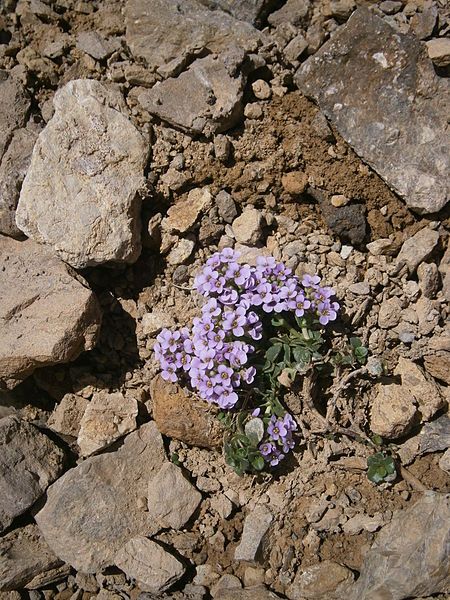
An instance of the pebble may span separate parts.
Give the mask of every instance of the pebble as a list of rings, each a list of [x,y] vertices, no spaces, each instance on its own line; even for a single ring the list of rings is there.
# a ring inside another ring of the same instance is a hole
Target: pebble
[[[425,227],[419,231],[413,236],[405,240],[397,257],[397,264],[404,262],[407,266],[410,272],[413,273],[421,262],[427,259],[433,251],[439,240],[439,233],[427,227]]]
[[[370,291],[370,287],[368,283],[366,282],[359,282],[351,285],[348,288],[350,292],[356,295],[369,295]]]
[[[214,154],[216,158],[222,162],[226,162],[230,157],[232,149],[232,145],[229,139],[224,135],[217,135],[214,139]]]
[[[301,171],[294,171],[287,173],[283,174],[281,181],[284,190],[288,193],[293,195],[297,195],[302,194],[305,190],[308,184],[308,178],[307,174]]]
[[[398,1],[388,0],[384,0],[379,6],[379,8],[386,14],[390,15],[395,14],[401,10],[402,8],[402,2]]]
[[[144,314],[141,321],[143,333],[146,336],[152,337],[159,333],[163,328],[170,328],[174,326],[175,322],[172,316],[166,310],[158,309],[153,309],[153,311],[148,313]]]
[[[187,261],[190,257],[193,251],[195,246],[195,242],[190,239],[180,239],[172,249],[169,254],[167,258],[167,262],[171,265],[178,265],[183,263]]]
[[[402,309],[400,300],[396,297],[394,297],[382,303],[380,309],[378,316],[378,325],[383,329],[389,329],[396,326],[400,321]]]
[[[353,246],[347,245],[342,245],[340,253],[341,258],[344,260],[345,260],[349,257],[353,250]]]
[[[264,506],[261,505],[256,507],[253,511],[249,512],[245,518],[243,531],[240,543],[235,549],[234,560],[253,562],[258,560],[263,552],[264,542],[268,531],[272,523],[273,519],[272,513]]]
[[[221,190],[217,195],[215,199],[216,204],[220,217],[227,223],[231,224],[236,217],[238,213],[235,202],[230,194],[224,190]]]
[[[341,207],[347,205],[350,201],[350,199],[344,195],[340,194],[336,195],[332,195],[331,198],[331,204],[336,207]]]
[[[263,110],[259,103],[250,103],[245,106],[244,111],[244,115],[249,119],[258,119],[262,118],[263,114]]]
[[[271,88],[267,82],[261,79],[254,81],[252,87],[253,92],[256,98],[262,100],[266,100],[270,98],[272,94]]]
[[[263,231],[262,230],[265,223],[264,217],[260,211],[253,208],[249,208],[244,211],[241,216],[235,219],[232,224],[232,231],[237,242],[252,246],[261,240]]]
[[[429,57],[436,66],[441,67],[445,67],[450,65],[450,38],[436,38],[426,42]]]

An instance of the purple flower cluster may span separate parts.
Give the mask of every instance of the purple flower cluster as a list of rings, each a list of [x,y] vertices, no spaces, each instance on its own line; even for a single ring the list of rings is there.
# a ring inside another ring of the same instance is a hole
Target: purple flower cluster
[[[208,258],[204,267],[195,279],[194,288],[209,300],[202,308],[202,316],[194,319],[192,329],[184,328],[177,331],[164,330],[158,335],[154,350],[162,368],[162,377],[175,383],[184,372],[193,388],[204,399],[225,409],[233,408],[238,400],[237,390],[243,383],[252,384],[256,373],[255,368],[246,364],[255,348],[249,341],[259,341],[262,337],[262,323],[257,311],[261,309],[266,313],[293,311],[299,318],[309,311],[317,317],[323,326],[335,319],[339,304],[329,301],[334,291],[327,287],[320,287],[320,277],[306,275],[302,281],[282,264],[276,262],[274,258],[259,257],[255,267],[237,262],[239,254],[228,247]]]
[[[291,415],[287,411],[283,417],[276,417],[274,414],[270,419],[267,429],[268,439],[263,442],[259,445],[259,450],[266,461],[272,466],[276,466],[295,445],[292,434],[297,428],[297,424]]]

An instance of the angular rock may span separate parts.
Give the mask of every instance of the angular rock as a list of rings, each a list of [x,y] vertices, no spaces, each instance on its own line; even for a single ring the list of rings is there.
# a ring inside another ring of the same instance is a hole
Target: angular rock
[[[431,375],[437,379],[442,381],[450,385],[450,352],[443,351],[425,357],[424,361],[424,365],[427,372]]]
[[[77,441],[82,456],[88,456],[110,445],[119,438],[136,429],[136,418],[138,414],[138,405],[136,400],[119,392],[109,393],[102,391],[94,395],[85,410],[80,422],[80,428]]]
[[[445,406],[446,402],[438,386],[431,378],[427,378],[421,368],[413,362],[400,356],[397,366],[394,371],[394,375],[399,375],[401,378],[402,385],[410,394],[416,402],[421,415],[422,421],[428,421],[434,416],[436,412]]]
[[[450,447],[450,418],[447,414],[442,416],[431,422],[424,425],[419,433],[402,444],[398,451],[402,464],[406,465],[410,463],[417,457],[428,453],[445,451]]]
[[[170,328],[176,325],[174,318],[167,311],[167,309],[154,308],[151,312],[144,314],[141,321],[143,334],[147,336],[152,337],[159,333],[164,328]]]
[[[409,272],[412,273],[417,269],[418,265],[429,257],[438,243],[439,239],[439,235],[438,232],[426,227],[419,231],[413,236],[405,240],[398,255],[396,260],[397,264],[403,263],[407,265]]]
[[[149,482],[148,491],[148,506],[149,516],[153,519],[163,528],[181,529],[189,520],[197,508],[202,498],[201,494],[197,490],[184,476],[181,469],[172,463],[166,463],[161,469]]]
[[[254,208],[248,208],[238,217],[233,221],[232,225],[233,233],[237,242],[248,245],[253,246],[260,241],[265,223],[264,217],[260,211]]]
[[[438,268],[442,278],[442,286],[444,297],[450,303],[450,245],[448,245],[443,257],[442,258]]]
[[[254,509],[248,513],[245,519],[241,540],[235,550],[234,559],[238,561],[243,561],[252,562],[259,561],[264,553],[264,547],[266,540],[268,531],[273,521],[273,514],[263,505],[259,505]]]
[[[308,186],[307,191],[319,204],[323,218],[327,226],[338,236],[343,239],[348,240],[353,244],[357,245],[362,244],[366,235],[367,224],[364,214],[365,210],[364,206],[360,204],[355,204],[339,207],[334,207],[331,203],[330,199],[326,193],[319,189]]]
[[[289,600],[340,600],[345,597],[345,592],[348,587],[354,580],[354,576],[352,571],[336,562],[327,560],[298,571],[293,582],[286,590]]]
[[[237,589],[235,588],[221,591],[216,600],[274,600],[281,599],[281,596],[269,590],[263,585],[254,586],[243,589]]]
[[[84,350],[89,350],[94,346],[98,335],[101,318],[98,302],[85,281],[46,249],[29,240],[22,242],[0,236],[0,310],[2,325],[0,344],[0,387],[13,387],[39,367],[73,360]]]
[[[200,0],[201,3],[215,10],[219,9],[231,15],[239,21],[246,21],[254,25],[256,23],[260,21],[260,16],[271,3],[273,4],[273,0]]]
[[[8,416],[0,419],[0,532],[9,526],[14,518],[22,514],[38,500],[48,487],[63,471],[65,459],[64,452],[49,438],[32,425],[14,416]]]
[[[189,192],[185,200],[178,202],[169,208],[167,214],[167,218],[162,221],[162,226],[170,232],[186,233],[195,223],[201,213],[206,211],[212,205],[212,196],[208,188],[195,188]]]
[[[426,42],[429,57],[436,66],[441,67],[447,67],[450,63],[450,38],[436,38]]]
[[[414,399],[406,388],[401,385],[392,383],[388,385],[380,384],[377,387],[377,393],[373,401],[371,409],[371,430],[382,437],[389,439],[394,439],[405,435],[412,427],[416,416],[417,410],[414,403]]]
[[[268,22],[274,27],[288,23],[290,23],[295,26],[301,25],[303,20],[307,17],[311,8],[311,4],[310,0],[287,0],[287,2],[278,10],[272,13],[268,17]]]
[[[25,586],[27,590],[37,590],[41,588],[45,588],[61,582],[66,579],[71,574],[72,570],[70,565],[64,564],[63,565],[38,574]]]
[[[57,91],[54,98],[55,114],[40,135],[34,149],[30,167],[23,183],[16,214],[16,223],[20,230],[37,242],[48,245],[65,261],[78,269],[110,262],[135,262],[140,252],[140,204],[137,192],[143,183],[143,175],[148,149],[141,135],[128,118],[122,96],[117,89],[94,80],[73,80]]]
[[[15,590],[25,587],[35,576],[43,574],[62,565],[62,561],[56,557],[43,539],[36,525],[28,525],[25,527],[14,530],[0,540],[0,591]]]
[[[142,536],[137,536],[131,540],[120,549],[115,558],[115,564],[126,573],[129,578],[135,579],[141,590],[150,592],[155,594],[159,594],[167,590],[177,581],[181,578],[185,571],[185,569],[181,562],[157,543]]]
[[[215,199],[217,208],[220,216],[225,222],[231,224],[238,214],[237,210],[236,205],[232,197],[227,191],[221,190],[217,195]]]
[[[371,548],[365,556],[360,577],[346,596],[350,600],[371,600],[375,598],[385,598],[391,600],[399,600],[421,596],[427,596],[442,592],[448,592],[450,581],[448,554],[450,535],[448,524],[450,520],[450,495],[441,493],[427,492],[411,507],[397,512],[392,521],[381,530]]]
[[[188,69],[175,78],[168,79],[141,93],[138,99],[144,109],[173,125],[189,133],[209,135],[227,130],[237,124],[243,115],[243,92],[245,80],[233,60],[230,66],[225,58],[210,56],[196,60]],[[243,60],[242,54],[239,63]]]
[[[320,50],[300,67],[295,77],[296,84],[302,92],[316,100],[344,138],[366,162],[370,164],[392,189],[400,195],[411,209],[419,213],[431,213],[441,210],[448,201],[450,183],[446,174],[450,169],[450,142],[446,133],[446,116],[448,112],[448,81],[436,75],[431,62],[420,42],[415,37],[400,34],[367,9],[360,7],[350,18]]]
[[[262,39],[262,34],[251,25],[238,20],[220,10],[212,11],[195,0],[152,0],[151,6],[146,0],[128,0],[125,11],[126,25],[126,41],[135,57],[145,59],[149,67],[154,70],[174,60],[193,53],[199,49],[206,48],[213,52],[221,53],[234,45],[250,51],[254,50]]]
[[[40,130],[39,127],[33,124],[26,128],[22,128],[15,131],[7,149],[0,164],[0,233],[17,238],[23,237],[23,235],[16,225],[15,220],[15,213],[22,183],[29,166],[34,145]]]
[[[77,438],[79,433],[81,420],[88,404],[88,400],[80,396],[68,393],[64,395],[62,399],[52,412],[47,422],[47,426],[52,430],[62,435]]]
[[[97,60],[105,60],[114,50],[114,45],[110,42],[106,40],[95,31],[91,31],[89,32],[82,32],[78,35],[77,42],[77,48],[81,50]]]
[[[0,138],[0,160],[1,160],[11,141],[12,136],[15,130],[25,125],[26,118],[30,105],[30,101],[27,94],[19,80],[4,70],[0,70],[0,131],[2,132]]]
[[[399,324],[401,317],[402,309],[400,300],[396,297],[393,297],[381,303],[380,310],[378,316],[378,325],[383,329],[390,329],[395,326]]]
[[[165,460],[163,442],[154,422],[150,422],[126,437],[123,445],[116,452],[90,457],[66,473],[48,489],[46,502],[43,508],[35,515],[35,519],[47,542],[56,555],[76,569],[85,573],[94,573],[114,563],[114,557],[121,548],[134,537],[140,535],[152,535],[160,529],[149,517],[140,500],[146,497],[149,478],[160,469]]]
[[[185,392],[180,386],[167,382],[158,375],[151,383],[151,392],[153,416],[160,432],[170,437],[184,442],[190,445],[214,449],[221,446],[224,432],[218,421],[214,416],[209,405],[199,398]]]
[[[173,265],[180,265],[186,262],[191,256],[195,246],[195,242],[191,239],[183,239],[178,240],[172,248],[167,258],[168,264]]]

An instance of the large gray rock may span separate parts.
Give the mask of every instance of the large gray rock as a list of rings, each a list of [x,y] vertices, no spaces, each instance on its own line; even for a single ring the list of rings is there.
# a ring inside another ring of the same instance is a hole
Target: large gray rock
[[[200,0],[201,3],[213,9],[220,9],[236,18],[236,19],[246,21],[252,24],[258,23],[260,17],[271,4],[274,4],[273,0]]]
[[[237,560],[250,562],[259,561],[263,556],[265,549],[265,543],[267,539],[267,534],[273,520],[273,514],[263,505],[258,505],[255,509],[248,513],[245,519],[241,540],[235,550],[234,559]]]
[[[123,446],[115,452],[91,457],[66,473],[48,489],[46,505],[35,515],[36,521],[49,545],[58,557],[84,573],[94,573],[113,563],[117,552],[134,537],[151,535],[157,532],[159,528],[148,515],[145,504],[141,499],[146,498],[149,479],[160,469],[165,460],[163,441],[155,425],[152,421],[126,437]]]
[[[345,591],[354,580],[354,575],[352,571],[346,567],[330,560],[324,561],[302,569],[299,569],[294,580],[287,589],[288,599],[293,600],[342,600],[345,596]]]
[[[301,91],[316,100],[326,116],[330,118],[344,138],[366,162],[370,164],[392,189],[399,194],[410,208],[419,213],[433,213],[444,207],[449,198],[450,143],[447,131],[447,115],[449,111],[449,81],[437,76],[422,44],[414,37],[400,34],[366,8],[359,8],[350,18],[320,50],[300,67],[295,77],[295,82]]]
[[[29,240],[22,242],[0,236],[0,320],[1,324],[0,349],[0,387],[13,387],[39,367],[73,360],[84,350],[89,350],[95,345],[101,318],[98,302],[85,281],[46,249]]]
[[[12,531],[0,540],[0,591],[16,590],[24,587],[37,576],[62,566],[62,561],[56,557],[42,538],[37,525],[26,525],[28,526]]]
[[[51,440],[32,425],[13,416],[8,416],[0,419],[0,532],[10,525],[14,518],[22,514],[36,502],[49,486],[61,473],[64,467],[64,452]]]
[[[237,46],[247,50],[255,49],[263,35],[251,25],[238,20],[220,10],[210,10],[195,0],[154,0],[150,3],[146,0],[128,0],[125,11],[126,21],[126,40],[135,58],[144,58],[151,69],[156,69],[172,61],[204,48],[220,53],[232,46]]]
[[[0,233],[15,237],[23,237],[22,232],[18,228],[15,222],[15,212],[19,196],[22,183],[29,166],[34,145],[40,130],[38,126],[34,124],[30,124],[27,128],[22,128],[15,131],[7,149],[0,163]]]
[[[185,571],[185,569],[181,562],[157,543],[142,536],[139,536],[129,541],[124,547],[120,549],[115,558],[116,565],[125,572],[127,576],[135,580],[139,586],[141,590],[154,593],[159,594],[167,590],[177,581],[181,578]]]
[[[350,600],[371,600],[378,598],[385,600],[398,600],[420,596],[427,596],[450,590],[450,563],[448,559],[450,540],[450,531],[448,525],[450,521],[450,494],[427,492],[411,507],[396,513],[391,523],[383,527],[365,558],[360,577],[346,597]]]
[[[26,118],[30,105],[30,101],[21,83],[14,76],[3,70],[0,70],[0,129],[1,133],[0,140],[0,160],[1,160],[11,141],[12,136],[15,130],[25,125]]]
[[[215,57],[211,55],[195,61],[187,70],[175,78],[170,78],[141,93],[138,98],[140,103],[146,110],[173,125],[187,132],[208,135],[226,130],[235,125],[243,115],[243,105],[242,101],[245,79],[239,71],[239,65],[245,57],[238,54],[238,61],[233,60],[229,63],[221,57]]]
[[[148,150],[143,138],[128,118],[122,96],[117,89],[94,80],[73,80],[56,92],[54,99],[55,113],[39,137],[34,148],[30,167],[23,183],[16,214],[16,223],[20,230],[37,242],[48,245],[65,261],[78,269],[108,262],[134,262],[140,254],[140,202],[138,192],[143,183],[143,173]]]

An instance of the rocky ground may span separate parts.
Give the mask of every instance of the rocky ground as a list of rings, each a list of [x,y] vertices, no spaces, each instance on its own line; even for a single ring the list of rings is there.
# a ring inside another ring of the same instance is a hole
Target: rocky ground
[[[181,600],[351,599],[449,598],[450,582],[448,567],[450,501],[449,332],[450,253],[448,249],[450,9],[446,0],[370,1],[358,0],[4,0],[0,7],[0,494],[0,598],[6,600],[170,599]],[[250,263],[259,255],[273,255],[300,275],[317,273],[335,289],[342,308],[334,333],[358,335],[371,352],[368,364],[359,374],[317,382],[309,398],[291,393],[285,400],[303,430],[291,459],[275,474],[237,477],[221,454],[222,431],[212,413],[180,387],[162,381],[152,349],[161,328],[188,324],[198,313],[201,299],[192,290],[193,277],[208,255],[232,246]],[[332,402],[340,426],[381,436],[397,458],[397,479],[377,486],[367,479],[367,457],[374,451],[358,437],[314,434]]]

